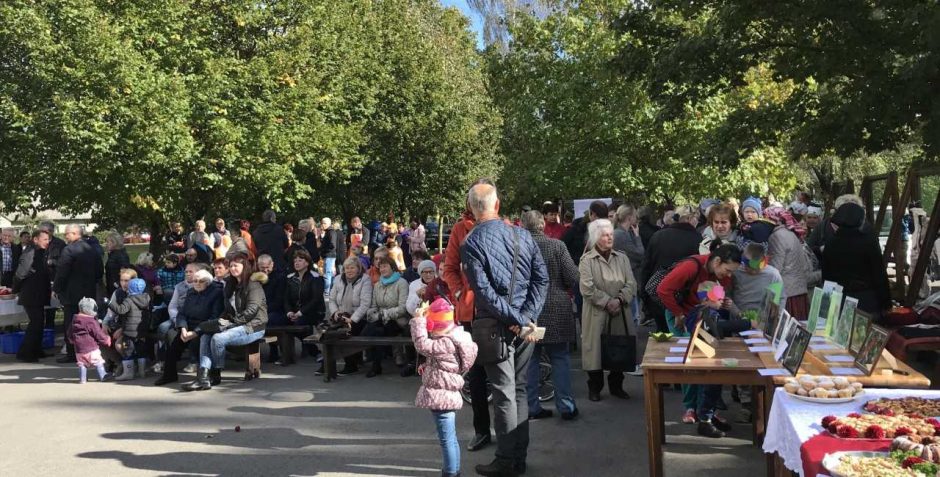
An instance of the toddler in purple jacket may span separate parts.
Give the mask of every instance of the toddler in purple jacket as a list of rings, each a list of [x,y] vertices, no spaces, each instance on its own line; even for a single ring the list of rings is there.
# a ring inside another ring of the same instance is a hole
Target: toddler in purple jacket
[[[448,477],[460,475],[460,452],[455,429],[455,414],[462,406],[463,402],[460,392],[464,384],[463,374],[467,372],[475,361],[478,350],[470,335],[455,323],[453,309],[447,301],[439,297],[430,306],[426,304],[418,309],[410,324],[416,351],[428,359],[418,370],[423,380],[415,400],[416,407],[430,409],[434,417],[443,454],[442,476]]]
[[[78,305],[79,313],[75,315],[66,334],[67,339],[74,345],[76,358],[80,373],[80,384],[86,383],[87,373],[88,368],[96,368],[100,381],[105,381],[108,376],[105,369],[105,363],[100,350],[101,345],[106,347],[111,345],[111,339],[95,318],[97,314],[97,306],[94,299],[86,297],[80,300]]]

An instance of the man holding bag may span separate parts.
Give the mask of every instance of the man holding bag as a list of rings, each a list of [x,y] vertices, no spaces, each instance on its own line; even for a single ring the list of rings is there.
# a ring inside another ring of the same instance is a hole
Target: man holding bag
[[[496,187],[488,184],[479,184],[470,189],[467,203],[477,222],[461,249],[461,262],[474,296],[476,310],[471,332],[479,348],[478,361],[484,365],[487,376],[493,386],[495,423],[497,442],[496,458],[492,463],[475,467],[479,475],[497,477],[512,477],[525,472],[528,441],[527,371],[533,352],[535,322],[543,307],[549,284],[547,269],[539,249],[527,231],[504,223],[498,215],[499,203]]]

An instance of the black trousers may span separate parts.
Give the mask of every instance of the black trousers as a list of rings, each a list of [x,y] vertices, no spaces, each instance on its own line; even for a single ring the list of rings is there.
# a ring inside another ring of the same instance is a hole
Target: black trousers
[[[14,271],[12,270],[7,272],[3,272],[0,275],[0,285],[8,287],[12,287],[14,275]],[[14,266],[15,268],[15,263]]]
[[[472,403],[473,421],[474,429],[476,434],[487,435],[491,434],[490,427],[490,411],[489,404],[487,400],[487,381],[485,368],[479,362],[475,362],[471,368],[467,376]],[[462,325],[469,334],[471,329],[471,324],[467,322]]]
[[[180,333],[175,333],[175,336],[169,345],[166,351],[165,361],[163,373],[164,378],[170,377],[175,379],[178,375],[177,364],[185,350],[191,344],[182,341]],[[199,338],[198,337],[194,339],[198,342]]]
[[[78,313],[78,309],[77,304],[63,304],[64,320],[64,325],[63,329],[67,330],[70,328],[74,315]],[[74,346],[66,340],[67,351],[67,355],[74,357],[75,355]],[[52,310],[54,315],[55,310]]]
[[[24,307],[29,319],[28,326],[26,330],[24,340],[17,354],[17,358],[30,360],[43,356],[42,345],[44,318],[44,308],[41,306],[31,307]]]
[[[362,336],[386,337],[401,336],[404,330],[394,320],[390,320],[384,324],[380,321],[372,322],[366,324],[361,333]],[[368,349],[367,354],[375,368],[381,365],[381,361],[385,353],[385,347],[376,346]]]

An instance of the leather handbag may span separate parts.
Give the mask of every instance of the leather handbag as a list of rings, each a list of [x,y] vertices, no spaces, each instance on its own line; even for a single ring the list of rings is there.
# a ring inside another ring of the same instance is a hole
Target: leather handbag
[[[338,320],[336,321],[330,320],[323,321],[313,328],[313,339],[318,342],[327,341],[335,341],[350,338],[352,330],[350,325],[343,320]]]
[[[478,347],[477,361],[484,365],[497,364],[509,358],[509,333],[506,325],[494,318],[473,318],[471,326],[471,337]],[[513,264],[509,289],[506,296],[500,298],[507,301],[508,306],[512,307],[512,296],[515,285],[519,251],[518,235],[516,229],[512,227],[514,247],[513,252]]]
[[[606,332],[601,335],[602,369],[612,371],[631,371],[635,368],[636,346],[636,337],[629,335],[629,330],[626,319],[625,311],[622,307],[620,313],[623,322],[625,333],[624,335],[615,335],[611,334],[611,322],[614,318],[609,316],[607,325]]]

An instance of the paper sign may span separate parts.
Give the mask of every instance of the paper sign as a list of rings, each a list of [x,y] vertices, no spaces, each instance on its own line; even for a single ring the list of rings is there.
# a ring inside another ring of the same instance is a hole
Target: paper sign
[[[671,356],[669,357],[665,357],[664,362],[666,363],[670,363],[679,364],[683,363],[684,356],[673,357]]]
[[[677,342],[677,344],[688,344],[689,342],[689,338],[682,338],[684,339],[679,339]]]
[[[810,349],[815,351],[830,350],[837,350],[841,349],[841,348],[835,345],[829,344],[818,344],[812,345],[811,343],[810,348]]]
[[[785,369],[781,368],[775,368],[771,369],[759,369],[757,370],[761,376],[790,376],[790,372]]]
[[[781,339],[774,353],[774,361],[780,362],[788,346],[787,340]]]
[[[748,331],[743,331],[738,334],[741,336],[760,336],[762,335],[762,331],[758,330],[746,330]]]
[[[748,348],[750,352],[758,353],[767,352],[773,352],[774,348],[771,346],[758,346],[756,347],[750,347]]]
[[[854,362],[854,358],[849,355],[829,355],[825,358],[831,362]]]
[[[745,338],[744,343],[749,345],[760,344],[765,344],[770,342],[767,339],[763,338],[749,338],[751,339],[746,339]]]
[[[832,367],[830,370],[833,375],[865,375],[862,371],[855,368]]]
[[[669,350],[670,353],[685,353],[687,349],[685,348],[687,347],[670,347]]]

